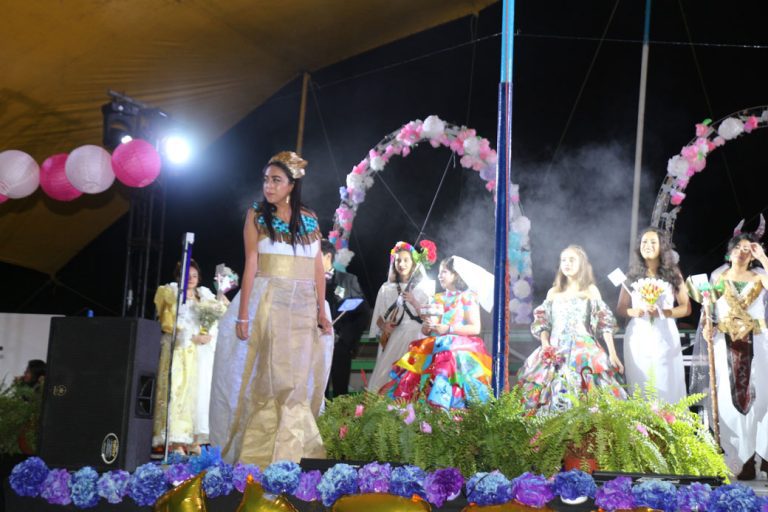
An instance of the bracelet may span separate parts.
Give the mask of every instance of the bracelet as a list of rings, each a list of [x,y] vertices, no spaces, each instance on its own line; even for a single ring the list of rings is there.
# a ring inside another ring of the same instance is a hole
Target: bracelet
[[[239,324],[243,324],[248,323],[251,321],[248,319],[235,319],[235,323]]]

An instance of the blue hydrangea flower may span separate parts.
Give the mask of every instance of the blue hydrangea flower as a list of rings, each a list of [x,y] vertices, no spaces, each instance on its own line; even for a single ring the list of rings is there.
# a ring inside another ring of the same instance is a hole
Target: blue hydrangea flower
[[[393,468],[391,475],[389,492],[392,494],[405,497],[410,498],[415,494],[427,500],[426,492],[424,486],[427,473],[417,466],[409,465]]]
[[[127,471],[121,470],[115,470],[102,474],[97,483],[97,493],[108,502],[112,504],[121,503],[123,498],[128,492],[128,485],[131,475]]]
[[[301,469],[299,465],[291,461],[278,461],[267,466],[263,473],[263,486],[266,491],[273,494],[293,494],[298,487],[301,473]]]
[[[189,472],[193,475],[196,475],[209,468],[223,463],[221,456],[221,447],[217,446],[215,447],[203,446],[199,455],[190,457],[187,463]]]
[[[574,469],[569,471],[558,473],[555,477],[553,486],[555,494],[567,499],[572,500],[584,496],[594,498],[597,488],[593,477],[589,474],[577,469]]]
[[[11,487],[17,495],[27,497],[37,497],[40,493],[44,482],[50,470],[42,460],[38,457],[30,457],[14,467],[9,478],[9,482]]]
[[[207,469],[202,483],[206,496],[213,498],[230,494],[234,488],[233,479],[233,471],[231,466],[225,463],[221,463]]]
[[[718,487],[712,491],[707,508],[708,512],[751,512],[759,510],[759,502],[753,490],[749,487],[739,484],[731,484]]]
[[[99,474],[91,467],[86,466],[73,474],[69,482],[69,488],[73,504],[79,508],[90,508],[94,507],[98,504],[99,498],[97,491],[97,483],[99,479]]]
[[[170,465],[165,471],[165,476],[166,482],[172,485],[177,485],[191,477],[194,476],[189,470],[188,465],[184,463],[176,463]]]
[[[512,497],[519,502],[525,505],[537,508],[542,508],[555,497],[551,485],[546,478],[540,475],[534,475],[527,472],[511,481],[511,488]]]
[[[147,463],[137,468],[131,477],[128,484],[128,494],[139,506],[149,506],[154,504],[157,500],[168,488],[163,471],[160,467],[152,463]]]
[[[340,497],[344,495],[353,494],[357,493],[358,489],[357,484],[357,472],[353,467],[347,464],[339,463],[326,471],[317,487],[324,506],[329,507]]]
[[[512,499],[512,486],[510,481],[500,472],[497,470],[489,473],[485,472],[476,473],[466,484],[467,494],[467,500],[471,503],[475,503],[482,506],[487,505],[504,504]]]
[[[661,510],[665,512],[674,512],[677,508],[677,491],[674,485],[669,482],[654,479],[641,482],[632,488],[632,492],[636,506],[643,506]]]

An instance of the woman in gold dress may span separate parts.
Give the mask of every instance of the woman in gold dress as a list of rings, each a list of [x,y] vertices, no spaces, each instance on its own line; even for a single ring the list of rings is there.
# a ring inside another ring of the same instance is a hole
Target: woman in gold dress
[[[320,333],[331,333],[331,324],[325,309],[325,279],[320,250],[321,236],[316,215],[301,205],[301,186],[307,162],[293,152],[283,152],[271,158],[263,172],[264,201],[253,205],[247,214],[244,228],[245,262],[241,289],[221,321],[214,363],[210,413],[211,442],[222,447],[222,458],[231,463],[238,461],[265,466],[276,460],[292,460],[297,462],[303,457],[324,457],[325,453],[314,415],[325,389],[324,345],[320,340]]]

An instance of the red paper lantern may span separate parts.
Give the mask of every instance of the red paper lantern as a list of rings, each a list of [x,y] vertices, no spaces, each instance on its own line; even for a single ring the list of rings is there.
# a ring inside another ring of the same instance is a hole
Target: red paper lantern
[[[134,139],[117,147],[112,156],[112,166],[117,179],[127,186],[134,187],[144,187],[152,183],[160,173],[162,164],[161,157],[153,145],[143,139]]]
[[[66,176],[65,165],[68,155],[65,153],[52,155],[44,161],[41,167],[40,178],[40,186],[47,195],[53,199],[60,201],[70,201],[79,197],[83,194],[73,186]]]

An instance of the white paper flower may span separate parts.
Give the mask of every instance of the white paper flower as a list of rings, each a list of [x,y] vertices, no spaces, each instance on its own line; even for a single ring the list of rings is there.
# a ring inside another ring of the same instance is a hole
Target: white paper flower
[[[474,136],[468,138],[464,140],[463,145],[464,150],[466,154],[473,156],[477,156],[480,148],[478,137]]]
[[[674,177],[679,178],[686,177],[689,165],[688,161],[680,155],[676,155],[668,160],[667,170],[668,174]]]
[[[517,299],[511,299],[509,303],[509,309],[511,313],[516,315],[521,305],[521,302]]]
[[[515,297],[522,299],[529,297],[531,290],[530,284],[525,280],[517,280],[512,286],[512,290]]]
[[[362,187],[363,181],[363,175],[351,173],[347,175],[346,180],[347,188],[352,189],[360,189],[364,187]]]
[[[371,158],[369,164],[370,169],[374,171],[379,171],[383,170],[386,164],[385,159],[380,156],[376,156]]]
[[[726,140],[730,140],[740,135],[744,130],[744,125],[742,121],[736,118],[727,118],[722,122],[718,128],[717,132],[721,136]]]
[[[529,218],[525,216],[521,215],[512,221],[511,227],[514,232],[526,236],[529,232],[531,228],[531,223]]]
[[[440,118],[435,115],[430,115],[424,120],[421,133],[423,137],[431,139],[438,137],[444,133],[445,127],[445,123]]]
[[[343,268],[346,269],[354,255],[354,252],[346,248],[342,248],[337,251],[334,261],[334,264]]]

